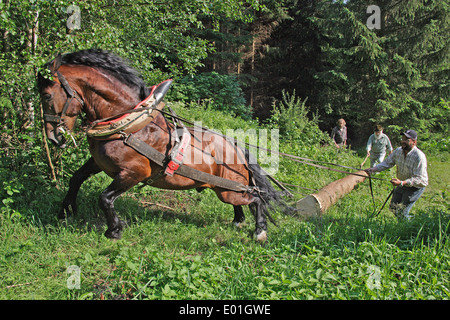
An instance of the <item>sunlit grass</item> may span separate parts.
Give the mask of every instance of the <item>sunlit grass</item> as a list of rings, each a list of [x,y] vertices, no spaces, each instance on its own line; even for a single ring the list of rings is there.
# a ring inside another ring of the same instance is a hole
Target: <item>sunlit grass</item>
[[[102,236],[106,229],[105,220],[98,206],[98,195],[112,180],[104,174],[97,175],[83,185],[78,198],[79,215],[62,222],[56,219],[68,180],[59,181],[60,189],[38,177],[17,174],[15,179],[3,184],[9,186],[0,213],[0,299],[446,299],[450,298],[449,188],[448,162],[429,157],[430,186],[413,208],[414,220],[398,221],[386,207],[377,218],[369,218],[374,209],[380,207],[391,189],[390,184],[384,181],[373,181],[375,203],[373,207],[368,183],[364,182],[330,208],[323,217],[306,220],[274,213],[279,226],[269,225],[269,241],[263,246],[253,241],[254,219],[246,207],[245,212],[247,220],[239,230],[232,225],[233,207],[220,202],[212,191],[167,191],[146,187],[135,187],[115,202],[120,217],[128,223],[121,240],[112,241]],[[318,188],[344,175],[286,162],[278,176],[281,180],[312,188]],[[67,267],[77,265],[81,272],[79,289],[69,289]],[[332,161],[336,154],[326,149],[304,150],[311,157],[321,155],[322,159]],[[353,165],[361,162],[361,158],[351,153],[339,155],[341,161]],[[389,171],[377,175],[388,180],[395,172]]]

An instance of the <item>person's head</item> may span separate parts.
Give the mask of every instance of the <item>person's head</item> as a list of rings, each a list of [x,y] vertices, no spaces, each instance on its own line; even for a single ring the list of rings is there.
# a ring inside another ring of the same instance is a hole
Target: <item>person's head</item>
[[[383,127],[380,125],[376,125],[374,129],[374,133],[376,138],[379,138],[381,135],[383,131]]]
[[[338,127],[341,128],[345,127],[346,123],[344,119],[342,119],[342,118],[338,120],[337,123]]]
[[[412,130],[409,129],[402,134],[401,146],[403,150],[408,152],[409,151],[417,144],[417,135],[416,131]]]

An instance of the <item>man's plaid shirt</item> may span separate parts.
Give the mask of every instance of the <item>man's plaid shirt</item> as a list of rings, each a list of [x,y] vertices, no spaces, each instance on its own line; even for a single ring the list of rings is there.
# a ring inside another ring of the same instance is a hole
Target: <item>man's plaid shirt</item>
[[[381,163],[376,166],[376,171],[382,171],[390,168],[396,165],[397,167],[397,178],[406,183],[405,186],[419,188],[428,186],[427,163],[425,154],[415,146],[414,146],[410,152],[405,156],[401,147],[398,148]]]

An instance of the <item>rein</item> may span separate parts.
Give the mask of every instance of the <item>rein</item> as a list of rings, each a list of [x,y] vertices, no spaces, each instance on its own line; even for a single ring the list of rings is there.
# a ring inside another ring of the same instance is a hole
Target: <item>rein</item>
[[[381,207],[375,215],[376,207],[372,183],[372,179],[383,181],[389,181],[386,179],[374,177],[370,174],[364,175],[352,172],[337,169],[325,166],[326,165],[333,166],[361,171],[361,169],[323,161],[310,159],[268,149],[253,145],[249,143],[245,142],[246,146],[278,154],[285,157],[289,158],[293,161],[304,164],[316,167],[322,169],[363,177],[369,179],[369,186],[374,209],[372,213],[369,218],[376,217],[378,216],[385,206],[387,202],[392,195],[395,188],[392,190]],[[178,116],[173,113],[169,114],[169,113],[162,110],[157,110],[164,115],[170,115],[174,119],[185,122],[189,124],[202,130],[211,132],[220,136],[226,139],[230,139],[229,137],[220,133],[214,131],[208,128],[197,125],[191,121]],[[290,193],[282,184],[269,175],[267,176],[284,190]]]
[[[259,150],[262,150],[277,154],[289,158],[293,161],[312,166],[319,168],[337,172],[347,174],[363,177],[376,180],[387,181],[386,179],[374,177],[370,175],[363,175],[356,173],[332,168],[323,165],[328,165],[343,168],[362,171],[358,168],[327,162],[301,157],[257,146],[246,142],[241,142],[249,147],[255,148]],[[163,114],[184,122],[189,124],[196,128],[213,133],[222,137],[226,139],[232,139],[227,136],[205,127],[200,126],[195,123],[172,113],[157,109],[155,106],[150,106],[130,110],[122,112],[115,116],[97,120],[92,123],[89,128],[91,128],[97,124],[102,122],[109,121],[124,115],[130,113],[140,112],[148,110],[156,110]]]
[[[246,146],[273,153],[289,158],[293,161],[322,169],[333,171],[346,174],[369,178],[369,185],[374,208],[371,217],[376,216],[380,213],[393,193],[393,189],[376,215],[375,213],[376,208],[372,184],[372,179],[386,181],[386,179],[373,177],[369,174],[365,175],[329,167],[331,166],[360,171],[360,169],[348,166],[317,160],[297,156],[269,149],[243,142]],[[170,116],[174,121],[176,120],[188,123],[194,127],[220,136],[228,140],[232,139],[227,136],[196,124],[177,115],[173,112],[170,113],[157,108],[154,102],[149,106],[136,108],[122,112],[113,116],[93,121],[88,127],[86,132],[100,123],[107,122],[117,119],[125,115],[152,110],[156,110],[165,115]],[[61,127],[65,125],[63,119],[72,100],[76,99],[83,108],[85,104],[76,91],[71,88],[66,79],[59,71],[55,71],[59,80],[69,98],[65,101],[61,115],[52,115],[44,114],[44,121],[56,123]],[[228,186],[232,189],[243,191],[244,186],[233,184]],[[269,175],[268,177],[284,190],[289,192],[282,184]],[[124,136],[124,143],[130,146],[134,144],[131,141],[129,134],[126,139]],[[163,98],[164,94],[157,96],[155,102]],[[209,177],[205,177],[204,182],[211,182]],[[236,144],[240,142],[233,138]],[[187,171],[183,176],[188,176]],[[219,181],[222,183],[229,181]],[[248,189],[244,191],[250,191]],[[181,168],[186,166],[181,166]]]
[[[348,174],[364,177],[370,177],[377,180],[386,181],[386,179],[363,175],[347,171],[332,168],[317,164],[316,163],[335,166],[343,168],[356,170],[360,171],[361,169],[333,163],[301,157],[260,147],[246,142],[242,142],[244,144],[249,147],[255,148],[259,150],[262,150],[277,154],[286,157],[291,158],[293,161],[332,171]],[[169,115],[176,119],[187,123],[202,130],[211,132],[220,136],[227,139],[232,139],[227,136],[204,127],[196,125],[195,123],[178,116],[175,116],[166,112],[162,110],[157,110],[163,114]]]

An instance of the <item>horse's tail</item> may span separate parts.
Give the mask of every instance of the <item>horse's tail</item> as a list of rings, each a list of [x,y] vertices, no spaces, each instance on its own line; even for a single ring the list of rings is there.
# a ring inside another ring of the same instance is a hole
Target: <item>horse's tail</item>
[[[296,209],[288,205],[282,198],[283,192],[276,190],[271,183],[267,177],[268,174],[258,165],[256,160],[250,153],[248,149],[245,149],[245,156],[250,174],[250,186],[254,186],[258,188],[255,191],[255,195],[259,197],[264,203],[269,211],[280,211],[285,214],[290,215],[294,213]],[[268,211],[267,216],[272,223],[276,224]]]

